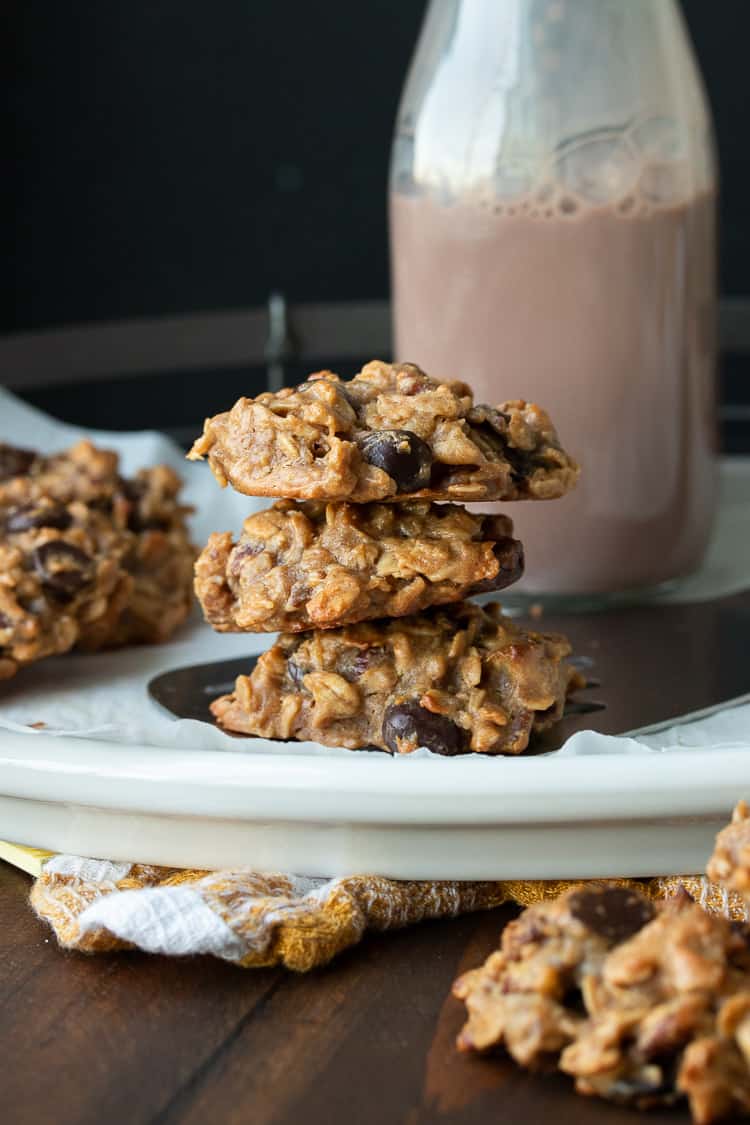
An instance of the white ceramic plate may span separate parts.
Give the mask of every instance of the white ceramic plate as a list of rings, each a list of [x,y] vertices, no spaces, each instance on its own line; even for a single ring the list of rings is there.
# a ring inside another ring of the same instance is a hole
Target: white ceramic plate
[[[504,759],[413,757],[391,759],[379,754],[308,754],[303,747],[263,754],[201,724],[175,723],[149,709],[145,684],[166,669],[253,653],[265,648],[272,638],[214,634],[195,620],[162,647],[50,659],[2,686],[2,719],[23,729],[33,723],[80,733],[78,737],[0,731],[0,839],[97,857],[200,867],[245,866],[315,875],[367,872],[418,878],[585,877],[599,875],[641,875],[702,870],[715,833],[740,795],[750,796],[750,756],[741,750],[629,754],[619,741],[613,753]],[[748,460],[734,459],[724,466],[717,532],[704,569],[681,587],[680,596],[700,601],[747,587]],[[194,540],[203,543],[212,528],[237,527],[250,510],[267,505],[216,487],[205,467],[185,465],[180,452],[156,434],[114,435],[90,435],[122,453],[127,473],[144,464],[168,461],[187,478],[186,502],[195,505]],[[0,435],[22,444],[62,449],[82,433],[39,414],[0,389]],[[84,729],[130,725],[142,731],[132,743],[79,737]]]
[[[146,748],[80,738],[0,733],[0,838],[69,853],[180,866],[215,867],[235,866],[327,876],[367,872],[402,878],[497,879],[523,877],[551,878],[688,873],[702,871],[714,837],[750,780],[750,756],[742,750],[489,759],[452,759],[422,756],[391,758],[371,753],[329,757]]]

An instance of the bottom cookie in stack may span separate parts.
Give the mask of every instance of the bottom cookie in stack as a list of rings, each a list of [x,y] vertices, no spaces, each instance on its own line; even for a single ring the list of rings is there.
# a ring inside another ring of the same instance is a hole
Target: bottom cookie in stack
[[[237,678],[234,692],[213,702],[212,713],[225,730],[276,739],[307,739],[327,745],[354,749],[377,748],[396,753],[411,753],[421,746],[444,756],[467,753],[518,754],[527,749],[532,732],[545,730],[562,717],[567,694],[583,685],[579,675],[566,660],[571,648],[564,636],[527,631],[502,614],[500,607],[461,602],[412,616],[370,621],[335,629],[283,635],[261,656],[251,674]]]

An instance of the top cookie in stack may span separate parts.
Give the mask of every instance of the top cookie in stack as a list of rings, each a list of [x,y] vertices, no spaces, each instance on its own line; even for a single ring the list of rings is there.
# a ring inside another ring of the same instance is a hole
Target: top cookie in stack
[[[327,370],[314,375],[298,387],[239,400],[231,410],[207,420],[203,434],[189,453],[191,460],[206,457],[222,487],[228,483],[244,495],[359,503],[412,499],[455,501],[554,499],[565,495],[577,482],[579,467],[561,448],[548,414],[537,406],[519,400],[497,406],[474,405],[472,392],[465,383],[435,381],[413,364],[392,365],[373,360],[348,383]]]
[[[565,640],[524,632],[500,617],[478,619],[459,604],[469,595],[506,588],[523,573],[523,553],[508,517],[470,512],[454,501],[555,499],[574,487],[579,468],[562,448],[546,412],[522,401],[475,407],[470,389],[461,382],[437,382],[412,364],[392,365],[373,360],[349,383],[329,371],[313,375],[301,386],[238,401],[231,411],[210,418],[188,457],[207,458],[218,481],[248,495],[284,497],[270,509],[248,517],[237,544],[229,533],[212,534],[196,565],[196,592],[208,621],[219,631],[310,633],[309,668],[292,659],[308,652],[284,637],[260,658],[252,675],[238,679],[238,693],[215,703],[214,712],[227,728],[272,737],[311,737],[331,745],[378,746],[404,753],[422,744],[449,754],[472,750],[518,753],[526,747],[531,730],[559,718],[573,674],[562,659],[570,650]],[[326,631],[324,667],[320,666],[317,630]],[[447,619],[435,618],[436,607],[458,602]],[[367,620],[375,623],[365,632],[351,628]],[[465,638],[460,653],[453,632]]]

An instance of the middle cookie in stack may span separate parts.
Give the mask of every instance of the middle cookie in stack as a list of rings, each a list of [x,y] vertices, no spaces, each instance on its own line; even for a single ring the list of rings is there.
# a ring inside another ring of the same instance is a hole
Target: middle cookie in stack
[[[212,535],[196,566],[196,589],[208,622],[218,631],[296,631],[332,628],[373,618],[399,617],[484,592],[504,589],[523,575],[522,545],[512,537],[512,523],[506,516],[475,514],[458,505],[418,501],[356,505],[343,502],[285,500],[247,519],[236,545],[228,532]]]
[[[465,384],[435,382],[414,366],[375,363],[346,384],[327,372],[296,388],[239,401],[230,413],[209,420],[190,456],[207,455],[217,479],[249,495],[286,496],[271,508],[247,518],[237,544],[228,532],[212,534],[196,565],[196,592],[208,621],[217,631],[282,632],[282,636],[211,710],[226,729],[273,738],[308,738],[330,745],[409,752],[422,745],[440,753],[519,753],[527,747],[531,732],[559,720],[575,674],[564,659],[571,649],[564,638],[523,631],[492,606],[490,613],[462,600],[475,594],[503,589],[522,576],[524,555],[507,516],[472,513],[449,500],[551,498],[563,495],[577,480],[578,468],[561,448],[545,412],[524,403],[476,407]]]

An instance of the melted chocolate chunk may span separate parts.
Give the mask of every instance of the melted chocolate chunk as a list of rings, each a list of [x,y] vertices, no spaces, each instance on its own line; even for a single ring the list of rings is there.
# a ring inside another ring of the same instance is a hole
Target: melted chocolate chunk
[[[514,482],[518,483],[529,478],[532,474],[536,466],[534,459],[529,453],[518,449],[506,443],[504,450],[504,454],[511,467],[511,476]]]
[[[510,415],[480,406],[470,413],[469,420],[473,429],[479,431],[483,438],[507,460],[511,467],[511,478],[516,484],[530,477],[537,466],[533,455],[510,444],[508,426],[511,420]]]
[[[406,430],[378,430],[364,434],[358,440],[359,449],[365,462],[381,469],[396,482],[399,491],[405,492],[417,491],[429,485],[432,462],[432,454],[428,445],[414,433]]]
[[[129,501],[131,507],[128,514],[127,523],[127,528],[135,533],[141,533],[148,530],[168,531],[170,525],[169,520],[153,517],[148,517],[141,509],[141,503],[147,491],[147,485],[143,480],[120,478],[119,483],[120,490],[125,499]]]
[[[141,518],[137,512],[133,512],[128,519],[128,529],[135,533],[139,533],[158,530],[164,532],[168,530],[170,525],[168,520],[157,518]]]
[[[28,504],[11,510],[6,516],[4,524],[6,533],[17,533],[40,528],[53,528],[59,530],[66,530],[71,526],[72,518],[66,507],[61,504],[40,502],[39,504]]]
[[[594,933],[605,938],[613,944],[626,940],[652,920],[654,913],[653,905],[640,894],[627,888],[613,886],[608,887],[584,889],[573,894],[569,901],[569,907],[572,915]]]
[[[493,551],[499,563],[499,569],[494,578],[482,580],[472,587],[472,593],[476,593],[496,591],[506,588],[520,579],[524,571],[524,553],[522,544],[516,540],[505,537],[494,544]]]
[[[730,927],[734,937],[743,945],[750,946],[750,924],[746,922],[737,920],[731,920]]]
[[[414,740],[417,747],[426,747],[436,754],[451,756],[462,752],[465,747],[466,733],[449,718],[423,708],[416,700],[408,700],[392,705],[386,709],[382,726],[383,741],[392,752],[398,752],[398,740]]]
[[[146,486],[144,482],[137,479],[119,478],[119,486],[122,493],[127,500],[136,503],[142,498],[146,491]]]
[[[345,384],[336,384],[336,389],[338,394],[351,409],[354,413],[355,417],[358,417],[360,407],[355,397],[349,393],[349,390]],[[304,389],[304,384],[303,387],[298,389]]]
[[[3,443],[0,443],[0,482],[27,474],[36,460],[38,455],[34,452]]]
[[[32,555],[32,562],[46,592],[57,600],[63,602],[69,601],[92,580],[92,561],[83,551],[71,544],[61,541],[50,541],[35,549]]]

